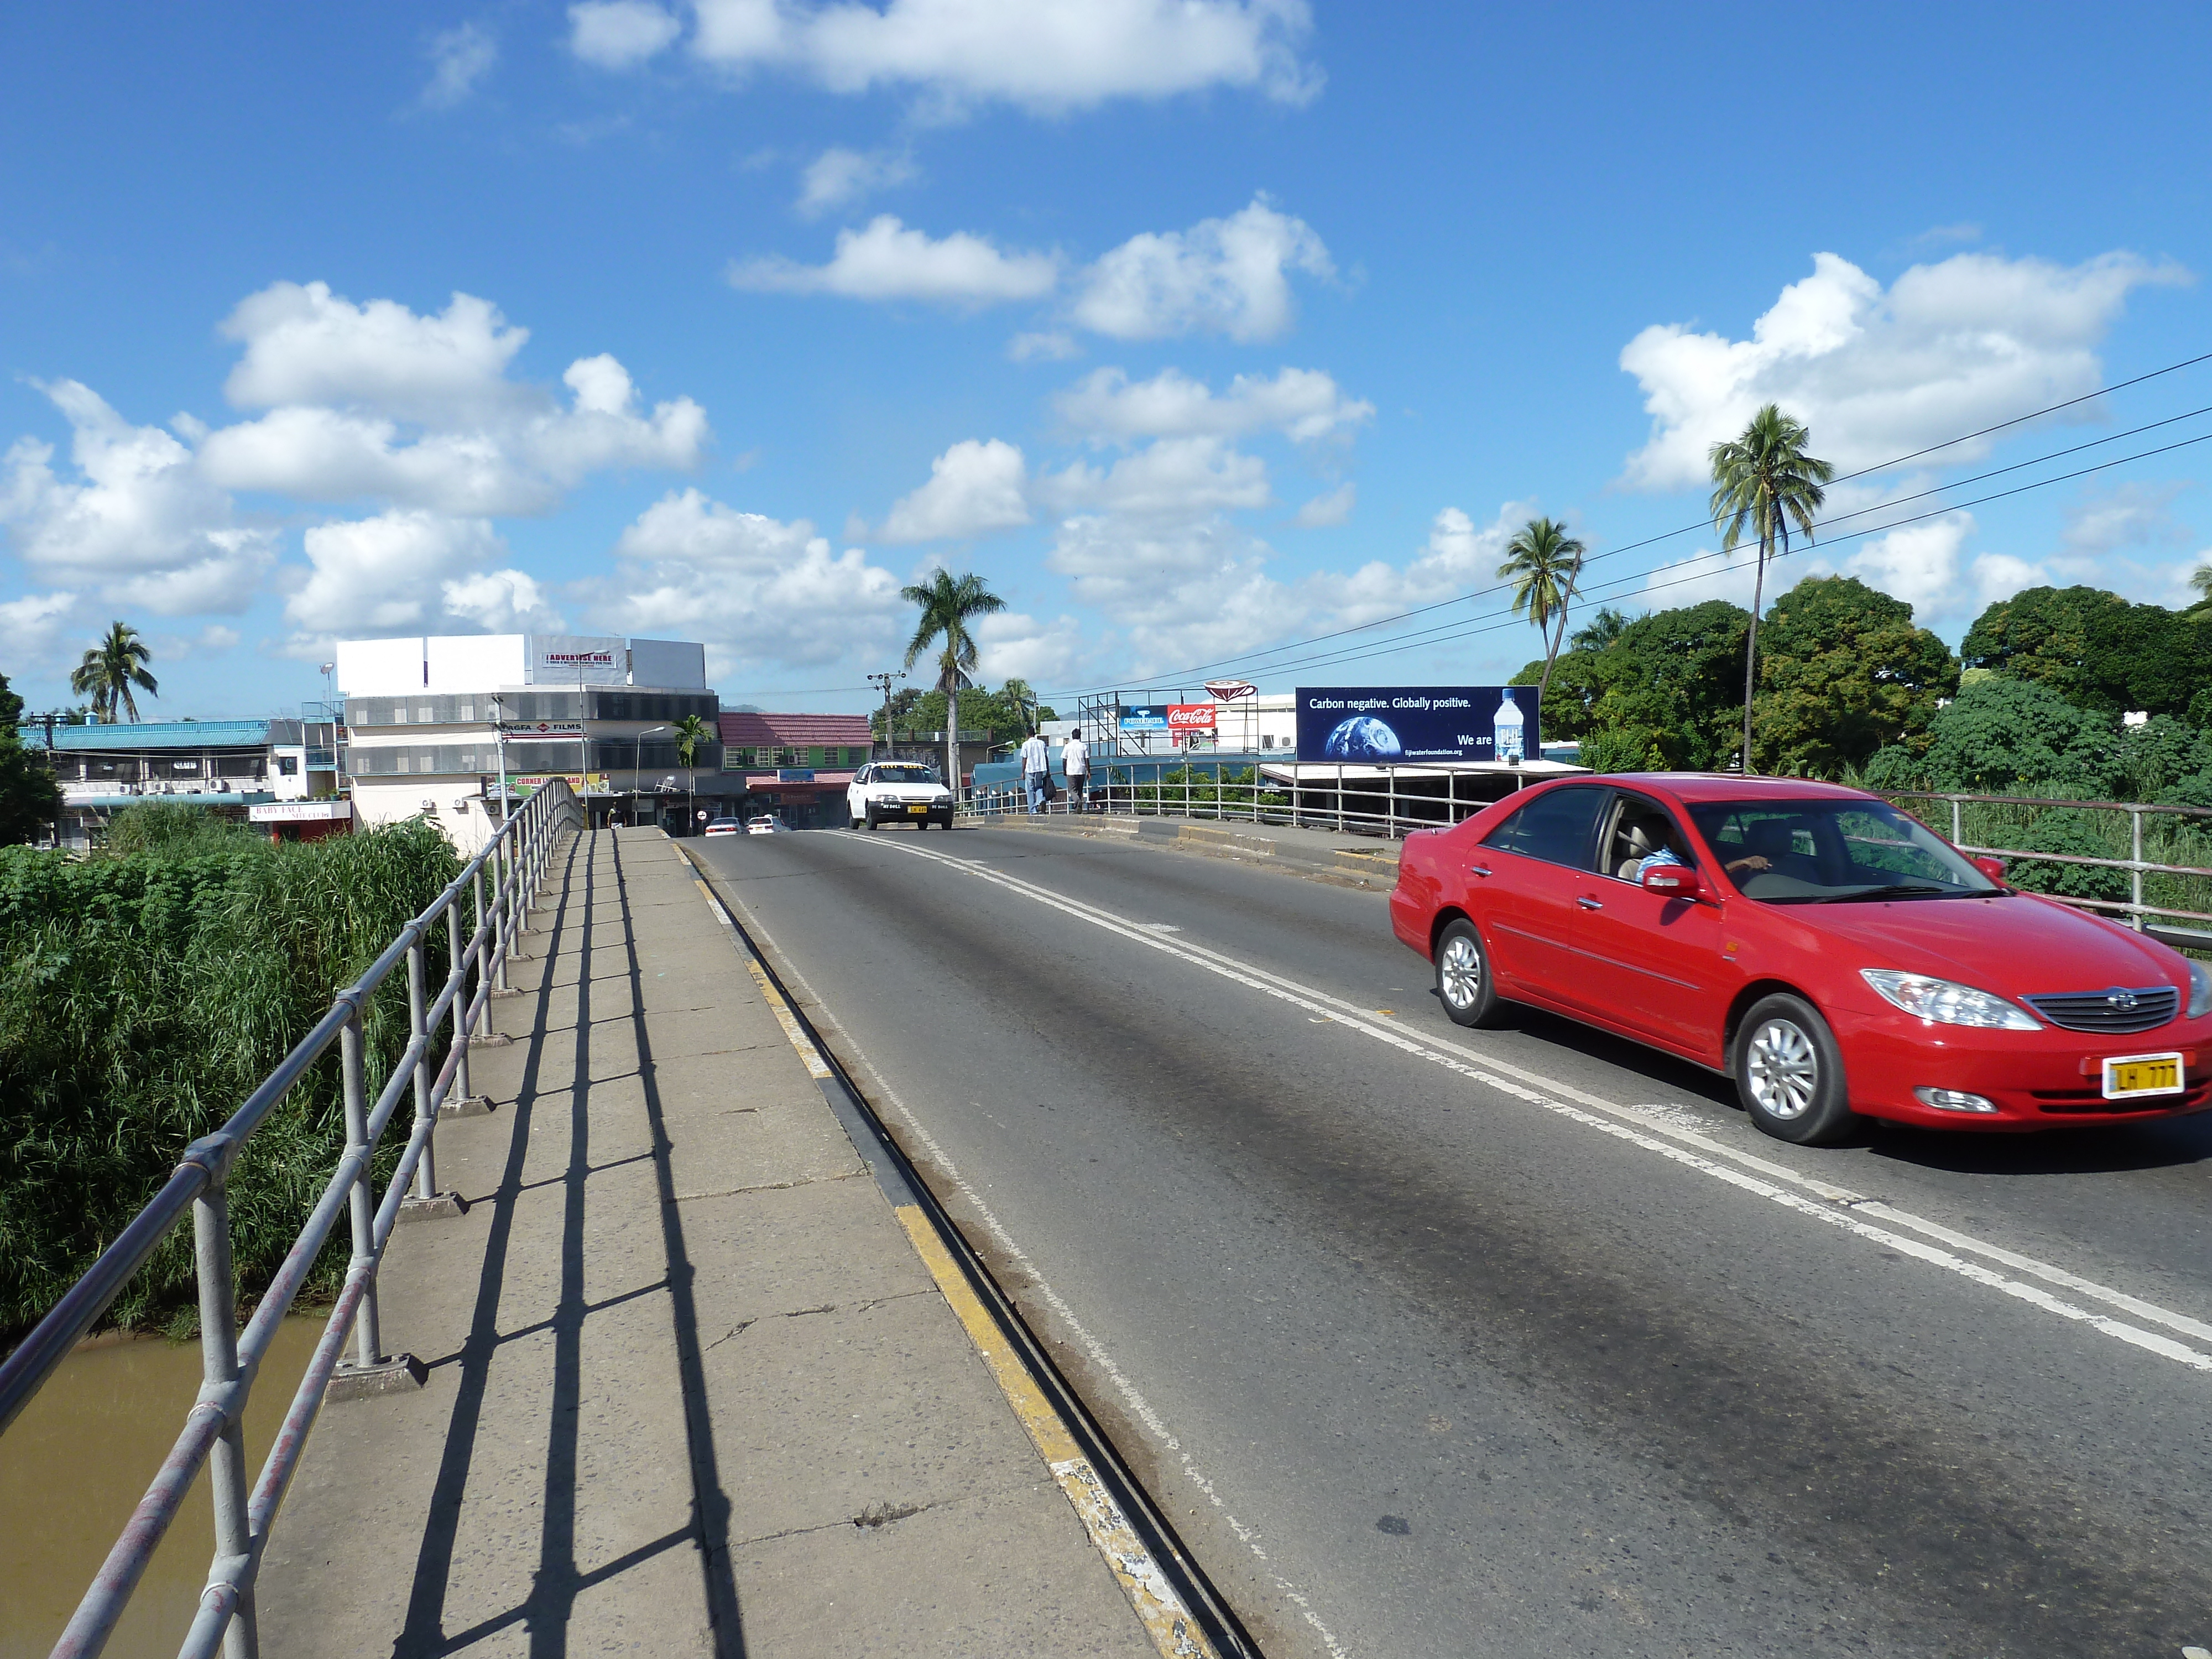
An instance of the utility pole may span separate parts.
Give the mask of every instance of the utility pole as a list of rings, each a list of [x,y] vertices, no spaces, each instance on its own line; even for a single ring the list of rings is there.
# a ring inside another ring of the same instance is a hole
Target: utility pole
[[[870,673],[866,677],[870,683],[880,688],[884,696],[884,739],[887,752],[891,748],[891,687],[896,677],[890,672]]]

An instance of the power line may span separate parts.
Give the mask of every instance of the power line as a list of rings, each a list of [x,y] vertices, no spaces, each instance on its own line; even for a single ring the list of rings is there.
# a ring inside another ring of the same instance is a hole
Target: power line
[[[2212,360],[2212,352],[2184,359],[2097,391],[2048,405],[2010,419],[1841,476],[1831,483],[1838,483],[1890,470],[1915,459],[2014,427]],[[1356,625],[1248,651],[1156,678],[1182,680],[1271,655],[1275,652],[1291,650],[1377,628],[1445,608],[1501,590],[1503,584],[1462,593]],[[1709,518],[1595,555],[1589,562],[1619,556],[1712,527]],[[1134,683],[1124,680],[1053,692],[1052,696],[1066,697],[1118,690]],[[2096,442],[2112,441],[2170,422],[2155,422]],[[1261,663],[1249,672],[1279,672],[1278,665]],[[1978,481],[1971,479],[1954,481],[1948,489]],[[2056,459],[2075,450],[2066,450],[2043,459]],[[2033,460],[2019,466],[2038,465]],[[1997,471],[2018,470],[2018,466]]]

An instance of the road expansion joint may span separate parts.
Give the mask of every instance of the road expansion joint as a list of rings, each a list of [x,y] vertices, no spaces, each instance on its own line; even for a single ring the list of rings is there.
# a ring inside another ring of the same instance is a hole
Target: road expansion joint
[[[911,1244],[1143,1626],[1164,1659],[1222,1659],[1259,1653],[1235,1614],[1180,1543],[1164,1514],[1146,1493],[977,1253],[914,1169],[878,1116],[815,1033],[800,1006],[787,994],[749,930],[732,916],[687,849],[678,849],[695,870],[695,884],[724,927],[798,1056],[817,1082],[886,1197]]]

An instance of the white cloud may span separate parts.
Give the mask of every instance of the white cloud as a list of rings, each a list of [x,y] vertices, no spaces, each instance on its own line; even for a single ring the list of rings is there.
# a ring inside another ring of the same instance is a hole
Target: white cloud
[[[0,464],[0,515],[21,557],[35,568],[166,615],[199,610],[237,611],[250,600],[255,583],[275,557],[271,534],[239,524],[230,498],[201,474],[191,449],[158,427],[134,427],[82,383],[64,380],[40,386],[70,422],[76,478],[64,479],[53,470],[52,446],[28,438],[17,441]]]
[[[704,410],[687,397],[660,403],[645,415],[626,369],[610,355],[579,359],[563,374],[573,404],[564,410],[544,390],[509,378],[508,369],[527,332],[509,325],[489,302],[457,293],[443,313],[420,316],[389,300],[357,306],[319,284],[277,283],[242,302],[223,328],[246,348],[224,388],[233,403],[269,413],[205,434],[199,451],[207,478],[226,489],[269,490],[319,502],[378,498],[454,515],[545,513],[589,472],[629,466],[685,470],[698,464],[709,435]]]
[[[664,8],[647,0],[587,0],[568,8],[570,22],[569,49],[575,57],[605,70],[622,71],[635,68],[666,49],[681,32],[681,21]]]
[[[1037,499],[1057,510],[1096,507],[1121,516],[1158,520],[1201,516],[1234,509],[1262,507],[1273,501],[1265,463],[1231,448],[1213,436],[1163,439],[1103,470],[1079,462],[1060,471],[1040,476],[1034,490]]]
[[[902,609],[897,580],[854,547],[838,556],[806,520],[784,523],[763,515],[742,513],[690,489],[663,497],[624,531],[615,550],[627,568],[601,592],[601,611],[612,625],[651,636],[681,630],[681,636],[703,639],[726,659],[799,665],[834,662],[858,644],[890,641]]]
[[[1064,423],[1088,438],[1113,440],[1206,434],[1230,437],[1270,428],[1301,442],[1315,441],[1373,418],[1373,404],[1346,397],[1330,375],[1317,370],[1284,368],[1273,378],[1238,375],[1218,397],[1205,384],[1170,368],[1148,380],[1131,383],[1121,368],[1101,368],[1055,397],[1053,405]]]
[[[2108,490],[2097,492],[2067,509],[2063,543],[2069,552],[2090,557],[2131,546],[2179,545],[2190,538],[2187,530],[2173,518],[2168,508],[2186,486],[2179,483],[2129,481]]]
[[[1654,422],[1651,441],[1628,459],[1625,482],[1647,489],[1674,489],[1707,482],[1709,445],[1738,433],[1756,407],[1772,400],[1810,426],[1815,452],[1849,472],[2096,389],[2103,374],[2094,349],[2136,287],[2187,280],[2180,268],[2114,252],[2073,267],[1973,252],[1907,270],[1888,289],[1846,259],[1817,253],[1813,275],[1786,288],[1743,342],[1673,324],[1645,328],[1621,352],[1621,367],[1638,379]],[[1971,460],[1989,450],[1987,441],[1945,451],[1942,465]]]
[[[319,525],[306,531],[302,542],[312,569],[305,582],[286,602],[287,620],[307,630],[371,635],[424,623],[438,614],[434,599],[447,580],[495,560],[506,550],[489,523],[480,519],[459,519],[417,510],[393,510],[367,520]]]
[[[1027,469],[1022,450],[1002,441],[956,442],[933,462],[931,480],[893,505],[883,528],[881,538],[894,544],[964,538],[1023,526],[1030,520],[1026,501]]]
[[[1356,504],[1356,483],[1347,481],[1333,490],[1310,499],[1300,507],[1295,517],[1295,523],[1301,527],[1335,527],[1348,522]]]
[[[538,629],[554,633],[566,629],[565,620],[551,607],[539,582],[521,570],[510,568],[479,573],[441,583],[441,591],[446,612],[491,634]]]
[[[1010,360],[1017,362],[1063,361],[1082,356],[1082,349],[1072,336],[1060,330],[1019,333],[1008,344],[1007,354]]]
[[[56,660],[63,629],[76,606],[77,595],[69,591],[58,591],[0,602],[0,652],[4,652],[10,675],[20,677],[23,663]]]
[[[495,39],[480,26],[471,21],[434,35],[428,48],[433,74],[421,94],[421,103],[428,108],[449,108],[465,101],[497,61],[498,49]]]
[[[693,49],[703,61],[732,70],[781,68],[839,93],[857,94],[879,88],[916,88],[948,112],[975,102],[1003,101],[1046,113],[1086,107],[1116,96],[1164,97],[1217,85],[1256,88],[1278,101],[1302,104],[1319,93],[1322,76],[1297,57],[1311,22],[1305,0],[890,0],[880,9],[851,3],[810,4],[802,0],[697,0],[698,25]]]
[[[1001,681],[1012,677],[1027,680],[1033,688],[1066,683],[1080,671],[1089,656],[1089,641],[1083,626],[1073,617],[1064,614],[1048,622],[1022,612],[998,612],[978,619],[975,630],[979,653],[979,673],[983,678]]]
[[[1334,269],[1322,240],[1304,221],[1277,212],[1262,195],[1229,218],[1205,220],[1187,232],[1142,233],[1106,254],[1084,273],[1072,306],[1073,319],[1092,331],[1127,339],[1147,339],[1205,331],[1249,342],[1274,337],[1291,326],[1296,311],[1288,278],[1291,270],[1326,278]]]
[[[1263,570],[1272,550],[1222,516],[1164,522],[1118,513],[1068,518],[1059,526],[1047,565],[1070,579],[1079,599],[1099,610],[1125,631],[1129,673],[1165,672],[1256,646],[1296,629],[1283,605],[1284,589]]]
[[[801,191],[795,207],[804,216],[812,217],[853,204],[872,194],[915,179],[919,170],[910,153],[884,149],[865,152],[832,146],[801,172]]]
[[[1928,626],[1932,617],[1952,612],[1971,601],[1969,591],[1960,586],[1962,550],[1977,527],[1972,513],[1959,511],[1932,520],[1901,527],[1869,540],[1843,561],[1843,572],[1913,606],[1918,623]],[[1785,566],[1770,566],[1768,599],[1777,596],[1808,573]]]
[[[833,295],[871,301],[911,299],[969,307],[1036,298],[1051,291],[1058,282],[1059,261],[1055,256],[1028,252],[1003,252],[988,239],[958,231],[939,240],[908,228],[895,216],[881,215],[863,229],[840,231],[832,259],[823,267],[805,266],[779,256],[733,264],[727,276],[734,287],[758,291]]]

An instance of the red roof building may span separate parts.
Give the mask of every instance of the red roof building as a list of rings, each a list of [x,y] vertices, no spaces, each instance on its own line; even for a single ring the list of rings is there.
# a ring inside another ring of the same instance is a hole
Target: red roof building
[[[855,771],[871,757],[874,740],[866,715],[723,712],[719,720],[726,771],[745,775],[747,795],[795,828],[812,828],[842,822],[846,790]]]

